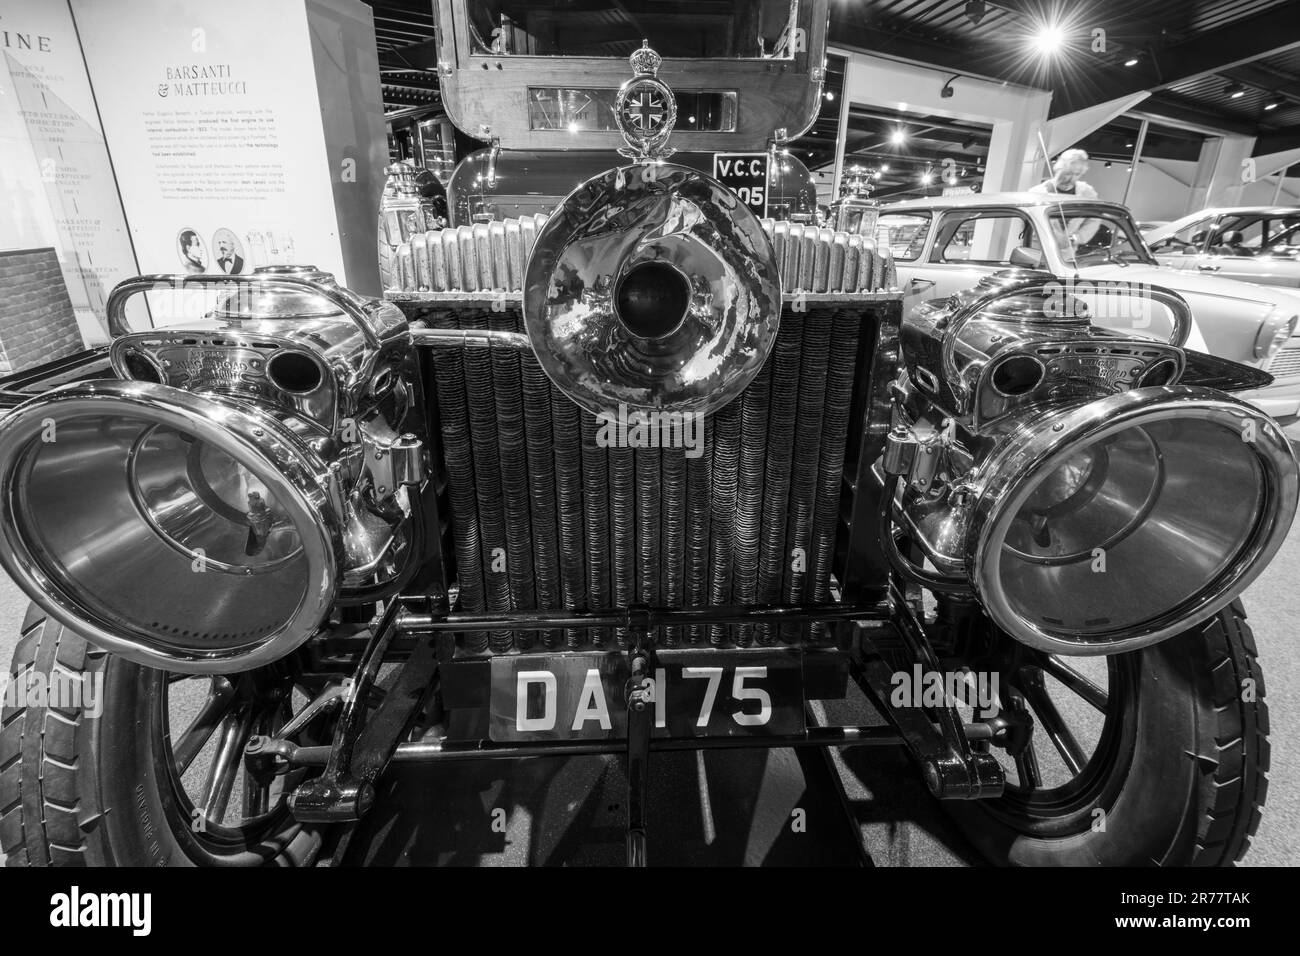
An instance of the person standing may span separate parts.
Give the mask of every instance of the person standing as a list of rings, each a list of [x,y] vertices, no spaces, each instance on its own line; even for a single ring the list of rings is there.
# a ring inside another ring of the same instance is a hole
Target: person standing
[[[1075,148],[1066,150],[1059,155],[1053,166],[1053,176],[1030,188],[1029,192],[1075,196],[1079,198],[1094,199],[1100,198],[1097,191],[1081,179],[1089,170],[1089,156],[1084,150]]]

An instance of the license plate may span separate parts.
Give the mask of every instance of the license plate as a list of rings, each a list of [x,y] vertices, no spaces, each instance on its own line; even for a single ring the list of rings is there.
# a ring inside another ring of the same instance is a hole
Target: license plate
[[[652,731],[653,737],[762,736],[797,734],[805,729],[801,659],[796,648],[786,651],[739,651],[726,653],[687,650],[659,652],[653,675],[655,683]],[[625,653],[576,653],[498,657],[491,661],[491,713],[489,735],[493,741],[608,739],[626,737],[627,719],[625,687],[630,671]]]

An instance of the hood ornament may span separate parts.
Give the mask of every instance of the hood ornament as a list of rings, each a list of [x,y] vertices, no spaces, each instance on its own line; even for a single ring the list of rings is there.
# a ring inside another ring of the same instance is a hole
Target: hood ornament
[[[670,87],[656,76],[662,59],[643,39],[643,45],[629,57],[634,75],[620,87],[615,100],[615,121],[628,146],[618,149],[620,154],[639,161],[663,160],[676,152],[666,144],[675,126],[677,111],[675,97]]]

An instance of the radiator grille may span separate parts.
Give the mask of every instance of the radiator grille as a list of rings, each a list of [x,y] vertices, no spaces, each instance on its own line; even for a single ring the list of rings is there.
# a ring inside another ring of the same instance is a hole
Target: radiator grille
[[[1300,346],[1289,346],[1282,349],[1276,356],[1267,371],[1276,378],[1300,374]]]
[[[864,311],[840,306],[799,311],[786,307],[770,360],[741,396],[704,420],[702,454],[688,458],[686,448],[602,447],[599,421],[556,389],[531,355],[500,348],[439,348],[434,351],[435,378],[443,438],[462,611],[542,609],[597,610],[640,604],[681,607],[727,604],[805,603],[828,600],[848,425]],[[459,638],[465,652],[627,646],[626,632],[594,630],[468,633]],[[822,628],[787,625],[665,627],[655,640],[670,646],[700,644],[747,646],[825,638]],[[427,315],[432,324],[446,328],[522,330],[518,310],[436,309]]]
[[[522,289],[527,262],[532,246],[546,222],[546,215],[531,216],[420,233],[400,245],[395,256],[394,291],[517,291]],[[766,219],[761,221],[775,254],[785,294],[839,292],[851,293],[893,288],[898,284],[893,257],[878,254],[875,241],[870,238],[820,227]]]

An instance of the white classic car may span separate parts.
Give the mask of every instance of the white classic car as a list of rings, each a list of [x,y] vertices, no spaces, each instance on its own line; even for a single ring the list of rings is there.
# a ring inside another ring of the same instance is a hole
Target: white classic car
[[[1186,346],[1266,370],[1276,378],[1273,386],[1241,395],[1274,417],[1285,419],[1300,415],[1300,338],[1294,335],[1300,311],[1300,293],[1227,279],[1200,271],[1184,271],[1160,265],[1126,207],[1115,203],[1032,193],[1006,193],[924,198],[892,204],[881,209],[877,239],[891,248],[908,308],[923,300],[944,297],[975,285],[986,274],[1010,268],[1041,269],[1063,278],[1063,291],[1083,300],[1098,324],[1161,338],[1173,329],[1169,312],[1106,284],[1135,283],[1172,289],[1189,301],[1196,323]]]
[[[1300,208],[1292,207],[1246,207],[1207,209],[1182,218],[1145,234],[1148,243],[1161,264],[1175,269],[1213,273],[1219,277],[1272,285],[1300,287]]]

